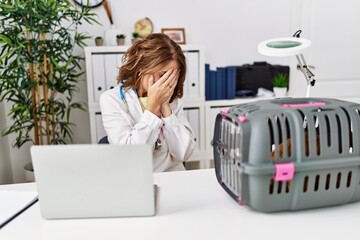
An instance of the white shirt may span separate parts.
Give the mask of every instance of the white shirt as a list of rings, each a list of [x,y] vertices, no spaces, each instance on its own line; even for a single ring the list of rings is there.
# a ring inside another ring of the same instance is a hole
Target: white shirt
[[[119,91],[120,87],[118,86],[101,94],[100,99],[100,105],[103,123],[110,144],[150,144],[153,149],[153,168],[154,172],[184,170],[183,162],[189,159],[195,147],[195,142],[192,130],[184,114],[183,105],[181,99],[175,99],[170,105],[172,111],[172,115],[161,119],[146,109],[143,113],[137,94],[131,89],[126,90],[122,88],[126,103],[121,99]],[[162,145],[159,150],[155,150],[155,143],[159,137]]]

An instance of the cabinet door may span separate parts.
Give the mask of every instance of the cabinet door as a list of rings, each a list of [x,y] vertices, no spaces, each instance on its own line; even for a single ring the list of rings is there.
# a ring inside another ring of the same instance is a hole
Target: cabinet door
[[[106,90],[105,78],[106,76],[105,72],[104,59],[104,55],[100,54],[93,54],[92,57],[92,70],[93,80],[92,78],[93,84],[93,94],[94,98],[93,101],[95,102],[99,102],[99,98],[102,92]]]
[[[195,140],[196,142],[196,149],[199,150],[200,148],[200,133],[199,135],[200,130],[199,113],[199,109],[197,108],[190,108],[188,109],[184,109],[185,114],[194,133]]]
[[[184,89],[187,97],[199,97],[200,93],[199,92],[199,53],[196,51],[190,51],[186,53],[187,71]]]

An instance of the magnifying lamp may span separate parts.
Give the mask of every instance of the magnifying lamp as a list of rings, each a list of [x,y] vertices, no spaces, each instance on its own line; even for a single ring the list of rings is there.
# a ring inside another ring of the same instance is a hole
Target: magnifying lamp
[[[307,65],[304,57],[302,53],[312,44],[309,40],[300,37],[301,30],[298,30],[292,37],[278,38],[266,40],[258,44],[258,52],[263,55],[270,56],[279,57],[296,56],[299,66],[300,71],[304,74],[307,84],[306,98],[310,96],[310,87],[314,86],[315,82],[314,75],[309,69]]]

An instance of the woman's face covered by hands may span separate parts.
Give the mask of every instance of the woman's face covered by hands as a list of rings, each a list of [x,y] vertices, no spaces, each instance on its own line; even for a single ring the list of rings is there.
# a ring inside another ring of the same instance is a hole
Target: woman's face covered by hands
[[[178,79],[180,74],[179,66],[175,60],[173,60],[163,67],[158,69],[155,69],[153,73],[145,74],[142,78],[140,86],[139,95],[141,96],[147,94],[148,96],[154,94],[158,95],[162,95],[162,97],[158,96],[158,98],[162,104],[164,101],[163,99],[170,99],[177,84]]]

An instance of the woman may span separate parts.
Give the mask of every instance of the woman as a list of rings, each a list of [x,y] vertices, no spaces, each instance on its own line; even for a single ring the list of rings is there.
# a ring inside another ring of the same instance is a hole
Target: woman
[[[100,98],[100,104],[103,122],[110,144],[150,144],[153,148],[153,166],[155,172],[185,170],[183,162],[190,158],[195,146],[193,132],[184,114],[181,98],[183,94],[183,88],[186,72],[185,58],[181,48],[166,35],[158,33],[150,35],[146,38],[135,42],[122,57],[123,64],[119,71],[118,82],[118,87],[104,92]]]

